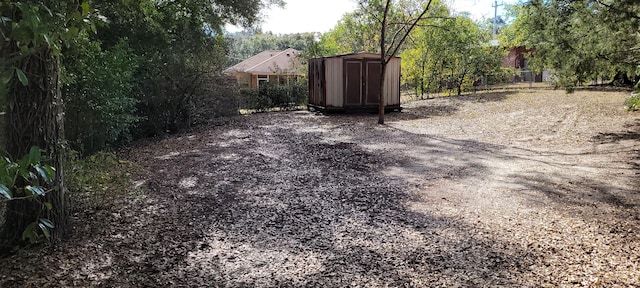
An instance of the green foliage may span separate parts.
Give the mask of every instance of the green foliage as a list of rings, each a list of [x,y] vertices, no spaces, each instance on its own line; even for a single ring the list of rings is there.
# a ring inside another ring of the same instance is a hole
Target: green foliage
[[[504,53],[500,47],[489,46],[489,33],[480,29],[478,24],[465,17],[450,18],[447,10],[441,10],[438,18],[432,19],[426,26],[417,28],[412,35],[413,42],[400,55],[403,59],[403,83],[408,86],[414,88],[419,95],[428,92],[440,92],[444,89],[457,89],[458,94],[474,85],[479,79],[488,75],[496,75],[500,74],[501,61]]]
[[[168,1],[154,1],[150,0],[134,1],[117,1],[95,0],[96,8],[110,20],[110,24],[104,27],[99,27],[95,40],[100,41],[105,49],[109,50],[123,39],[127,41],[139,60],[134,76],[133,94],[137,99],[136,112],[142,118],[134,130],[133,137],[143,137],[178,131],[189,127],[194,121],[201,122],[199,118],[202,114],[194,114],[197,102],[213,94],[208,81],[220,75],[226,63],[227,41],[221,32],[225,23],[240,24],[246,27],[253,25],[257,20],[259,10],[270,5],[281,5],[282,1],[267,0],[263,1],[219,1],[215,0],[195,1],[184,0]],[[220,115],[234,103],[233,97],[229,97],[230,103],[221,103],[225,98],[217,97],[216,103],[222,104],[215,114]]]
[[[640,36],[637,32],[640,27],[639,4],[635,1],[581,1],[559,0],[548,1],[534,0],[513,9],[517,19],[510,27],[506,28],[502,41],[504,45],[517,46],[525,46],[534,50],[530,63],[532,68],[538,71],[549,69],[553,71],[557,86],[569,88],[597,79],[611,80],[621,72],[631,76],[640,62],[640,58],[636,52],[640,41]]]
[[[9,75],[15,75],[24,86],[28,85],[28,79],[21,67],[15,67],[16,62],[35,53],[44,47],[49,48],[54,56],[59,56],[63,48],[87,36],[87,31],[95,31],[97,22],[94,18],[98,16],[92,8],[88,6],[88,1],[3,1],[0,5],[0,31],[4,40],[12,40],[0,45],[0,53],[2,59],[0,68],[0,72],[5,79]]]
[[[363,51],[371,52],[375,52],[379,51],[379,47],[378,43],[380,30],[376,20],[366,16],[369,15],[360,9],[350,13],[346,13],[343,17],[332,30],[324,34],[320,38],[322,56],[351,53]]]
[[[640,92],[636,91],[635,91],[625,100],[624,104],[626,109],[630,111],[636,111],[640,110]]]
[[[7,157],[0,158],[0,201],[2,202],[26,199],[30,201],[38,201],[44,209],[53,209],[50,203],[40,201],[47,192],[51,192],[44,187],[51,185],[55,179],[55,171],[53,167],[40,163],[43,161],[41,149],[35,146],[31,148],[29,153],[17,161],[13,161]],[[53,224],[49,219],[40,218],[38,221],[29,224],[23,232],[22,239],[27,240],[31,243],[37,243],[44,239],[50,239],[50,234],[49,229],[55,228]]]
[[[137,66],[138,60],[133,51],[125,41],[121,41],[107,51],[103,51],[98,42],[85,42],[79,47],[65,55],[64,60],[65,66],[63,94],[67,111],[65,119],[66,136],[74,148],[89,154],[120,143],[129,140],[131,129],[142,118],[136,115],[136,105],[139,101],[133,96],[134,81],[133,74]]]
[[[40,148],[33,146],[27,155],[15,162],[6,157],[0,158],[0,194],[7,200],[11,200],[18,197],[22,198],[29,197],[43,196],[47,192],[42,186],[53,183],[55,176],[55,171],[53,167],[47,165],[41,164],[42,158]]]
[[[632,111],[636,111],[640,110],[640,82],[639,80],[635,86],[635,91],[631,93],[631,94],[625,101],[624,105],[627,110]]]
[[[134,168],[130,162],[120,160],[114,153],[100,152],[84,158],[80,158],[78,153],[71,151],[67,158],[66,172],[68,193],[71,207],[76,211],[102,209],[109,207],[131,195],[132,189],[132,184],[130,171]]]
[[[227,56],[228,58],[227,66],[232,66],[248,58],[266,50],[283,50],[288,48],[292,48],[301,51],[305,51],[313,50],[316,44],[315,39],[317,33],[300,33],[277,35],[269,32],[265,33],[258,32],[254,33],[250,31],[244,31],[226,36],[229,52]]]
[[[42,242],[43,239],[50,239],[51,236],[49,230],[54,228],[54,224],[48,219],[40,218],[38,221],[30,223],[23,232],[22,237],[23,240],[27,240],[30,244]]]
[[[259,89],[243,89],[240,91],[242,100],[241,101],[241,109],[260,111],[266,111],[272,108],[277,108],[287,110],[296,109],[300,106],[306,105],[308,90],[308,86],[306,81],[295,81],[285,85],[279,85],[270,83],[262,84]]]

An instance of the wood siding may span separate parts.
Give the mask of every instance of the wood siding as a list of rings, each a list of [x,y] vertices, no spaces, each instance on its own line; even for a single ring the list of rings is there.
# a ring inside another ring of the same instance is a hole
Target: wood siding
[[[332,57],[309,59],[309,104],[313,109],[340,110],[348,110],[352,111],[361,110],[376,109],[379,104],[379,90],[381,65],[379,55],[368,53],[353,53],[355,54],[340,55]],[[386,107],[390,109],[400,109],[400,84],[401,62],[400,58],[394,57],[387,66],[384,91]]]
[[[343,71],[343,58],[328,58],[325,59],[326,103],[326,107],[344,107],[344,94],[343,89],[344,85],[343,78],[344,80]]]
[[[401,58],[394,58],[388,63],[387,68],[385,80],[385,103],[388,107],[388,105],[400,105],[400,90]]]
[[[381,65],[381,61],[371,60],[365,62],[366,66],[365,70],[366,76],[365,96],[364,100],[365,105],[379,105],[380,101],[380,81]]]

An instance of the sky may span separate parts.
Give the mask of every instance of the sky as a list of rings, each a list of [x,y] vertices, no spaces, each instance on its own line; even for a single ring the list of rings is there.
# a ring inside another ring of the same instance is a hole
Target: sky
[[[276,34],[285,34],[307,32],[319,32],[323,33],[332,29],[345,13],[353,11],[357,3],[353,0],[325,0],[321,1],[299,0],[285,0],[286,4],[285,8],[274,7],[264,11],[265,15],[263,22],[261,26],[264,32],[270,31]],[[443,0],[444,2],[449,3],[455,12],[461,12],[465,11],[469,12],[474,20],[479,20],[483,18],[493,18],[494,10],[492,6],[495,0]],[[498,5],[515,3],[517,0],[498,0]],[[502,15],[504,6],[499,6],[498,11],[498,15]],[[231,32],[241,30],[234,27],[226,27]]]

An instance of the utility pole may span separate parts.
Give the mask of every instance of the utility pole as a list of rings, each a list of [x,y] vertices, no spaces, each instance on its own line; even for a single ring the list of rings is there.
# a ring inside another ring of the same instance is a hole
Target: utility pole
[[[502,4],[498,4],[497,0],[494,0],[494,4],[491,6],[494,7],[494,11],[493,26],[493,35],[496,36],[497,34],[497,11],[498,7],[504,5],[504,3]]]

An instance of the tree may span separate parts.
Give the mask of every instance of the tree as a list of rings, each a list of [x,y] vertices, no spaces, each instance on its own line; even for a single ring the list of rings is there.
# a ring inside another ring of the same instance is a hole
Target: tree
[[[316,34],[312,32],[276,35],[269,32],[265,33],[259,32],[246,31],[236,33],[226,36],[229,45],[229,49],[227,66],[232,66],[248,58],[266,50],[282,50],[291,48],[302,51],[307,51],[313,49],[316,44],[315,40]]]
[[[379,24],[375,18],[371,17],[364,8],[345,14],[332,30],[322,35],[320,41],[323,45],[327,54],[345,54],[366,51],[370,52],[377,51],[379,47],[378,43],[379,35],[377,34],[379,30]]]
[[[62,99],[60,91],[60,54],[65,44],[86,36],[85,31],[93,26],[86,23],[91,11],[86,1],[52,1],[4,1],[0,3],[0,31],[5,39],[0,49],[2,79],[0,93],[6,100],[6,149],[11,159],[20,159],[36,146],[44,148],[50,163],[56,170],[54,183],[45,187],[46,191],[42,190],[34,191],[30,189],[14,189],[12,194],[15,199],[8,201],[0,249],[5,251],[25,240],[24,233],[30,225],[45,219],[55,227],[41,226],[43,235],[50,235],[52,240],[58,240],[68,232],[67,217],[67,204],[64,181],[64,170],[62,166],[63,144],[63,116]],[[15,183],[19,188],[30,183]]]
[[[196,99],[209,97],[214,92],[207,88],[211,78],[219,74],[226,65],[227,42],[223,33],[224,23],[239,24],[249,28],[258,21],[258,12],[265,7],[271,5],[283,5],[283,1],[275,0],[249,1],[210,0],[200,1],[183,0],[163,1],[143,0],[139,1],[117,0],[94,0],[95,7],[109,20],[109,24],[103,27],[99,27],[95,39],[102,44],[103,49],[109,50],[122,41],[126,41],[140,61],[134,75],[136,85],[133,89],[138,101],[137,112],[143,119],[137,126],[134,136],[143,137],[178,131],[190,126]]]
[[[14,163],[15,159],[24,159],[32,170],[19,180],[13,192],[0,189],[0,196],[13,199],[8,202],[0,249],[6,250],[22,242],[21,235],[35,225],[43,228],[40,236],[50,235],[52,240],[58,240],[68,232],[67,211],[62,152],[65,147],[64,136],[61,71],[84,73],[98,73],[108,82],[117,82],[116,76],[136,79],[111,86],[107,83],[85,82],[68,82],[66,97],[73,97],[70,102],[80,105],[84,102],[112,106],[102,109],[103,114],[94,115],[105,128],[112,124],[127,128],[131,121],[126,114],[132,113],[132,103],[120,103],[132,99],[124,96],[129,91],[138,97],[138,109],[148,121],[171,119],[158,128],[164,131],[182,117],[181,113],[191,108],[193,97],[204,90],[205,77],[222,69],[226,59],[222,27],[227,23],[249,26],[258,21],[259,10],[269,5],[283,5],[282,0],[208,0],[202,1],[180,0],[163,1],[147,0],[136,1],[122,0],[26,0],[20,1],[0,0],[0,34],[4,40],[0,44],[0,96],[6,99],[6,139],[9,158],[5,163]],[[45,158],[56,170],[56,182],[50,185],[42,179],[49,174],[39,172],[35,154],[34,146],[42,147],[46,152]],[[120,66],[114,75],[105,75],[107,71],[91,67],[86,61],[101,62],[103,57],[126,57],[132,57],[111,63]],[[60,63],[63,55],[71,56],[77,47],[89,48],[88,52],[76,54],[83,59],[77,61],[72,57],[65,57],[65,67]],[[43,189],[26,189],[30,184],[27,179],[44,183]],[[93,89],[109,89],[98,93],[82,94]],[[106,19],[107,25],[96,25],[97,19]],[[64,74],[69,80],[73,80],[70,74]],[[104,135],[113,139],[119,135]]]
[[[433,0],[429,0],[426,5],[422,3],[396,2],[392,0],[387,0],[383,3],[379,1],[359,2],[361,8],[372,16],[371,17],[380,23],[379,28],[380,33],[379,38],[379,43],[381,59],[381,71],[379,95],[380,96],[378,116],[379,114],[378,124],[384,124],[385,102],[384,87],[387,65],[391,60],[397,54],[407,38],[420,21],[425,20]],[[387,38],[388,34],[392,37]]]
[[[83,155],[87,155],[125,142],[131,139],[131,132],[140,119],[136,114],[136,105],[138,101],[133,90],[135,84],[133,76],[139,61],[125,40],[107,50],[101,48],[100,43],[95,41],[83,41],[65,50],[62,63],[64,67],[62,91],[65,107],[65,135],[70,147]]]
[[[637,51],[640,41],[640,36],[637,32],[640,25],[639,5],[637,1],[583,0],[555,0],[549,1],[533,0],[515,8],[516,18],[515,22],[506,28],[502,41],[507,44],[527,47],[534,50],[533,56],[530,60],[531,65],[535,70],[551,69],[557,79],[557,86],[569,88],[599,78],[610,80],[617,76],[633,74],[640,61]]]

